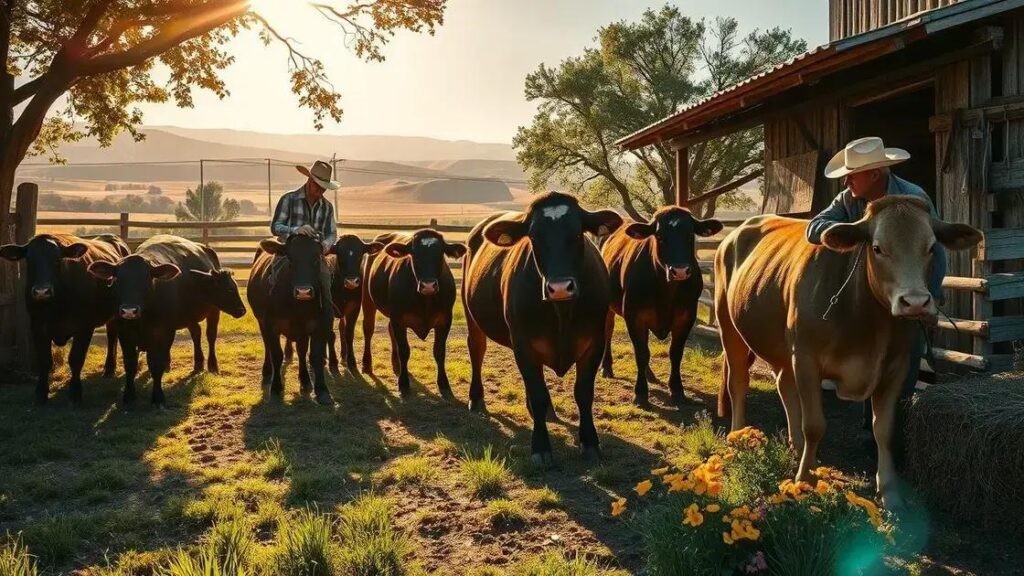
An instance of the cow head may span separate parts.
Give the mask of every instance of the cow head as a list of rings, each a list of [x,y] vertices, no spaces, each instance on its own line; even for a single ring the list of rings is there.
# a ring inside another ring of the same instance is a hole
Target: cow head
[[[442,234],[433,230],[425,229],[415,232],[409,239],[397,239],[384,247],[385,253],[394,258],[410,258],[413,273],[417,283],[417,291],[423,296],[435,296],[439,290],[439,280],[445,257],[456,259],[460,258],[466,253],[466,246],[461,243],[447,243]]]
[[[284,243],[275,238],[269,238],[261,241],[260,246],[264,252],[288,259],[291,278],[293,296],[295,300],[302,302],[318,302],[318,295],[320,288],[320,272],[324,262],[322,256],[322,244],[314,238],[302,235],[291,235]]]
[[[826,230],[822,237],[823,245],[837,252],[850,252],[865,244],[865,249],[869,283],[876,298],[889,308],[893,316],[907,318],[934,317],[937,313],[937,307],[928,289],[927,281],[932,261],[932,254],[937,243],[951,250],[962,250],[972,247],[982,240],[982,233],[969,225],[939,221],[930,215],[926,202],[918,198],[903,196],[889,196],[869,204],[865,216],[855,223],[833,225]]]
[[[686,280],[699,272],[696,256],[695,236],[707,237],[715,235],[723,229],[722,223],[716,220],[700,220],[694,217],[690,211],[684,208],[670,206],[658,210],[647,223],[633,223],[627,226],[624,232],[630,237],[637,240],[655,239],[654,254],[655,264],[664,271],[667,282],[676,282]]]
[[[93,276],[101,280],[113,283],[118,303],[118,318],[125,320],[138,320],[142,318],[145,303],[152,298],[156,282],[172,281],[182,273],[175,264],[155,264],[138,254],[129,256],[117,263],[98,261],[91,264],[88,269]]]
[[[576,299],[579,290],[578,273],[583,260],[585,243],[584,231],[600,237],[609,234],[622,225],[622,218],[615,212],[608,210],[592,212],[582,208],[574,197],[556,192],[551,192],[535,199],[520,218],[496,220],[486,226],[483,233],[486,240],[498,246],[509,247],[524,239],[531,243],[535,262],[542,280],[542,298],[546,301],[564,301]]]
[[[236,318],[240,318],[245,315],[246,309],[242,301],[233,273],[229,270],[220,270],[208,271],[190,268],[189,273],[194,279],[202,291],[204,297],[216,308]]]
[[[87,253],[88,247],[82,243],[75,243],[64,246],[52,235],[37,235],[24,245],[11,244],[0,247],[0,257],[15,262],[24,259],[27,263],[28,280],[27,284],[30,300],[37,303],[44,303],[53,299],[56,293],[61,259],[78,259]]]
[[[330,251],[337,259],[336,279],[345,290],[357,290],[361,288],[362,267],[364,256],[377,254],[384,248],[383,244],[375,241],[367,243],[356,236],[351,234],[346,234],[339,237],[339,238]]]

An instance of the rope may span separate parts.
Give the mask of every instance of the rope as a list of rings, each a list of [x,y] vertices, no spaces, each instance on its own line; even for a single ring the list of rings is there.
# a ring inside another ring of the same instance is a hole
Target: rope
[[[857,254],[853,265],[845,281],[839,289],[831,298],[828,306],[821,318],[826,321],[831,310],[838,302],[841,295],[848,285],[849,284],[859,265],[859,262],[866,248],[866,244],[862,244],[861,248]]]

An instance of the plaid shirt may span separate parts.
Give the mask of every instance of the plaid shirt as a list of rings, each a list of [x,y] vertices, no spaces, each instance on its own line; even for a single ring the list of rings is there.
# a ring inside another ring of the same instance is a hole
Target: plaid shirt
[[[337,224],[333,205],[323,197],[311,207],[306,200],[304,188],[300,188],[283,195],[278,202],[271,225],[271,233],[283,240],[304,225],[310,225],[320,236],[321,242],[325,248],[334,244],[337,237]]]

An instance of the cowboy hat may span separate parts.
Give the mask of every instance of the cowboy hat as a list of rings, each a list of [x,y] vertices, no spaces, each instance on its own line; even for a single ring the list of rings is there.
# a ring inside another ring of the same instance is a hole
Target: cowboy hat
[[[307,168],[298,164],[296,168],[299,172],[315,181],[320,186],[325,189],[335,190],[341,187],[339,183],[331,179],[333,175],[333,169],[329,163],[322,161],[316,161],[311,167]]]
[[[829,161],[823,174],[830,179],[840,178],[850,174],[901,163],[909,159],[910,155],[907,151],[899,148],[886,148],[881,138],[875,137],[866,137],[852,141]]]

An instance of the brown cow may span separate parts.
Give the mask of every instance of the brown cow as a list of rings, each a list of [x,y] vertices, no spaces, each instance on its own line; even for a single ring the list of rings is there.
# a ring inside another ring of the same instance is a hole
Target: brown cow
[[[934,318],[937,310],[927,288],[927,274],[935,241],[952,250],[967,249],[983,238],[975,228],[931,219],[926,204],[917,198],[893,195],[871,203],[862,221],[833,225],[824,234],[822,247],[805,241],[806,221],[774,216],[754,217],[732,232],[721,244],[715,258],[716,309],[725,356],[718,414],[723,417],[732,405],[732,430],[745,426],[745,396],[749,383],[749,368],[756,354],[772,367],[787,416],[789,436],[794,447],[803,453],[796,479],[810,482],[816,462],[816,450],[826,428],[821,401],[821,379],[837,381],[837,395],[849,401],[871,399],[875,416],[873,425],[878,454],[877,487],[887,507],[901,505],[890,447],[895,407],[909,366],[909,354],[917,326],[913,319]]]

